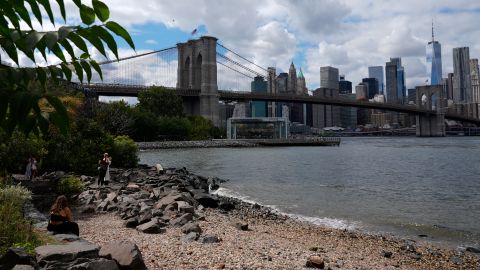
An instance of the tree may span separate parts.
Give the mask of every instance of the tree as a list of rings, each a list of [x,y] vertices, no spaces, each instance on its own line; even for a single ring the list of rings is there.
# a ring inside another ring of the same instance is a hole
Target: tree
[[[74,75],[81,81],[90,81],[92,77],[92,72],[97,72],[102,79],[102,72],[100,67],[90,54],[87,45],[93,45],[105,58],[110,51],[118,59],[117,44],[112,33],[124,39],[131,48],[135,49],[132,39],[126,30],[117,23],[109,20],[109,8],[102,2],[98,0],[92,0],[92,6],[85,5],[79,0],[72,0],[78,9],[81,20],[83,24],[75,26],[63,26],[54,31],[41,32],[34,29],[33,25],[34,20],[43,25],[43,15],[41,9],[47,14],[50,22],[55,25],[55,19],[49,0],[4,0],[0,6],[0,48],[18,65],[14,67],[0,63],[0,127],[10,136],[17,127],[26,134],[32,131],[36,133],[47,132],[50,124],[57,126],[63,133],[67,133],[69,126],[69,122],[66,109],[60,99],[49,91],[45,86],[48,80],[56,82],[63,80],[70,81]],[[37,64],[36,54],[40,53],[43,58],[47,61],[47,55],[52,54],[56,56],[61,63],[42,67]],[[24,54],[35,63],[35,67],[19,67],[19,51]],[[66,12],[63,0],[56,0],[63,19],[66,23]],[[42,102],[46,102],[55,109],[48,111],[43,111],[38,104]],[[20,28],[23,23],[29,26],[27,30]],[[74,47],[78,48],[82,53],[76,53]],[[97,18],[102,24],[94,24]]]
[[[95,107],[95,117],[96,122],[113,135],[128,135],[132,134],[133,130],[134,121],[134,117],[132,109],[125,101],[117,101],[119,102],[103,103],[98,103]]]
[[[143,111],[150,112],[158,117],[169,116],[167,117],[183,116],[183,104],[181,98],[175,94],[174,90],[167,89],[163,87],[151,87],[145,91],[141,91],[138,97],[139,103],[137,106]]]

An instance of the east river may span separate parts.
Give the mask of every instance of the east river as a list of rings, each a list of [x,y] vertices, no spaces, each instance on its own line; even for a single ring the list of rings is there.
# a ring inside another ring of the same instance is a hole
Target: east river
[[[141,163],[152,164],[160,163],[165,167],[185,167],[190,171],[205,176],[213,176],[228,180],[217,193],[237,197],[271,207],[286,214],[321,225],[365,231],[374,233],[391,234],[414,239],[420,238],[435,242],[445,243],[457,246],[480,245],[480,137],[419,138],[413,137],[375,137],[371,138],[342,138],[341,147],[228,148],[151,150],[140,152]]]

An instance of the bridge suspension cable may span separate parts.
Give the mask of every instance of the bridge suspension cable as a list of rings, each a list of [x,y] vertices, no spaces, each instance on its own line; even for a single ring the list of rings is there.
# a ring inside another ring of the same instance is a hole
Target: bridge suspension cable
[[[144,53],[140,54],[138,54],[126,57],[120,58],[117,60],[110,60],[99,62],[98,65],[103,65],[118,62],[122,61],[136,58],[145,56],[162,52],[174,49],[176,49],[176,47],[171,47],[163,49],[162,49]]]
[[[244,57],[240,55],[234,51],[230,49],[219,43],[217,43],[217,45],[232,53],[237,56],[246,61],[265,71],[266,72],[268,72],[268,70],[258,65]]]
[[[244,69],[245,70],[249,71],[249,72],[261,77],[265,78],[265,75],[263,74],[261,74],[241,64],[236,61],[235,61],[224,55],[217,52],[217,56],[218,56],[226,60],[231,63]]]
[[[251,76],[242,72],[231,67],[222,63],[219,61],[217,61],[217,63],[227,68],[244,76],[248,77],[252,79],[253,79],[255,78]]]

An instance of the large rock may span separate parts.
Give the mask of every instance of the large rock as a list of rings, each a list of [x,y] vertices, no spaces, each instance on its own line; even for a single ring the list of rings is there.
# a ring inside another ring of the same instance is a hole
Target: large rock
[[[140,191],[140,189],[139,185],[133,183],[129,183],[126,187],[126,190],[134,192]]]
[[[133,218],[130,218],[124,222],[125,227],[129,228],[133,228],[137,227],[138,223],[139,225],[137,218],[135,217],[131,217]]]
[[[195,232],[199,234],[203,231],[197,223],[188,223],[183,226],[182,227],[181,229],[184,234],[188,234],[192,232]]]
[[[314,255],[312,255],[308,257],[306,264],[307,267],[322,269],[324,269],[325,265],[324,261],[321,257]]]
[[[99,254],[101,257],[109,259],[110,258],[117,262],[121,269],[132,270],[143,270],[147,268],[143,260],[142,255],[136,244],[128,241],[116,241],[103,246],[100,250]]]
[[[202,243],[217,243],[221,241],[222,240],[217,237],[218,236],[212,235],[205,235],[203,236],[198,240]]]
[[[0,269],[12,269],[15,265],[19,264],[20,265],[29,265],[36,266],[38,267],[36,262],[34,258],[31,256],[24,250],[20,248],[9,248],[5,254],[1,259],[0,257]]]
[[[177,209],[179,212],[188,213],[194,213],[194,207],[189,204],[189,203],[182,201],[178,201],[177,204]]]
[[[193,215],[191,213],[187,213],[177,218],[170,221],[170,224],[173,226],[180,227],[186,224],[193,219]]]
[[[197,240],[199,236],[199,234],[195,232],[191,232],[185,235],[181,238],[183,242],[192,242]]]
[[[67,269],[70,270],[119,270],[119,268],[117,264],[114,260],[111,260],[103,258],[99,258],[83,263],[77,264]]]
[[[60,241],[71,242],[79,240],[79,236],[78,236],[74,234],[56,234],[52,236]]]
[[[238,230],[247,231],[249,230],[248,225],[248,223],[242,222],[235,222],[234,224],[234,228],[235,226]]]
[[[195,193],[194,199],[198,201],[202,206],[212,208],[217,208],[218,206],[218,201],[214,198],[208,194],[204,193],[197,193],[196,195]]]
[[[71,262],[79,258],[97,258],[98,256],[99,247],[97,245],[84,241],[76,241],[65,245],[46,245],[38,247],[35,250],[37,260],[41,267],[43,263],[50,261],[63,262]]]
[[[29,265],[16,265],[11,269],[14,270],[35,270],[35,268],[33,266]],[[4,268],[0,268],[1,269],[2,269]]]
[[[153,234],[164,233],[166,230],[160,226],[160,225],[156,219],[154,219],[146,223],[140,225],[136,227],[137,230],[142,232],[145,233]]]
[[[185,201],[185,200],[182,195],[174,192],[167,195],[160,200],[158,202],[155,206],[156,209],[164,209],[169,205],[175,202],[180,201]]]

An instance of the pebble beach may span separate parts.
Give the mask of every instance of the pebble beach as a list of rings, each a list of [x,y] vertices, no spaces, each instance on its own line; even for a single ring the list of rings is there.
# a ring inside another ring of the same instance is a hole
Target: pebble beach
[[[306,269],[306,262],[310,256],[315,255],[324,262],[324,269],[476,269],[480,269],[480,258],[472,253],[434,246],[426,242],[420,242],[335,229],[326,228],[283,217],[271,219],[251,214],[247,211],[237,210],[226,212],[216,209],[204,209],[205,219],[198,222],[204,234],[216,235],[221,241],[217,243],[203,243],[195,241],[189,242],[185,241],[181,229],[172,227],[161,234],[146,234],[124,226],[124,220],[114,213],[102,213],[82,215],[79,220],[82,238],[100,245],[116,240],[129,240],[137,244],[149,269]],[[235,224],[248,224],[248,230],[240,230]]]

